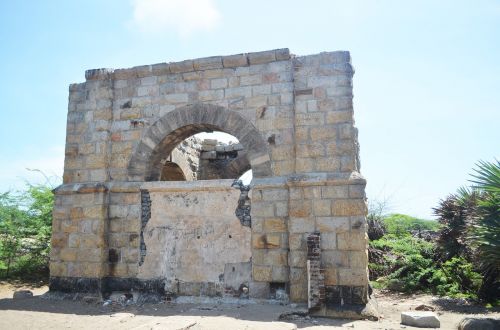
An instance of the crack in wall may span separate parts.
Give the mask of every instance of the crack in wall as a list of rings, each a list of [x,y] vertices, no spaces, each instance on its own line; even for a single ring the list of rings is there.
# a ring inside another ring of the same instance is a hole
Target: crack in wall
[[[248,195],[250,189],[250,185],[244,185],[241,180],[234,180],[232,186],[240,190],[240,196],[238,201],[238,205],[236,209],[235,214],[240,221],[242,226],[246,226],[251,228],[251,214],[250,216],[251,208],[251,201]]]
[[[147,248],[144,239],[144,231],[148,222],[151,217],[151,200],[150,195],[148,190],[141,189],[141,221],[140,244],[140,256],[139,267],[144,263],[144,259],[147,253]]]

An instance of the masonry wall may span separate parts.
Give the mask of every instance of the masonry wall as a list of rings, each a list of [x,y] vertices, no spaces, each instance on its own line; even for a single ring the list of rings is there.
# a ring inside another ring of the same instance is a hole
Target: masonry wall
[[[359,174],[357,131],[354,126],[352,102],[352,69],[349,52],[333,52],[297,57],[289,54],[287,48],[265,52],[213,57],[117,70],[101,69],[86,71],[86,83],[70,85],[64,184],[56,192],[56,203],[51,267],[52,289],[60,289],[80,278],[100,279],[139,278],[144,264],[157,250],[143,250],[145,221],[144,200],[149,198],[153,205],[158,196],[144,193],[146,181],[157,180],[156,171],[160,160],[185,138],[200,131],[222,130],[237,137],[254,173],[250,194],[251,204],[251,278],[249,284],[250,297],[267,298],[272,287],[283,285],[293,301],[308,301],[307,266],[307,235],[317,231],[321,237],[321,266],[324,271],[325,303],[331,307],[345,303],[362,304],[367,302],[366,208],[364,190],[366,182]],[[169,274],[143,274],[142,279],[148,278],[163,287],[172,279],[158,278]],[[101,214],[85,214],[87,207],[98,208]],[[226,210],[220,212],[222,217],[234,207],[229,202]],[[174,212],[184,212],[183,207],[179,204]],[[90,245],[90,236],[99,244]],[[137,288],[144,284],[132,281]],[[75,244],[76,237],[84,242]],[[89,220],[94,227],[88,228]]]

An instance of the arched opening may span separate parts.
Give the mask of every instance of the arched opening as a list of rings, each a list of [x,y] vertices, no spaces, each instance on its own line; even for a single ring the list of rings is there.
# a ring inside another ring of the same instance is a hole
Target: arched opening
[[[166,159],[178,145],[188,138],[199,133],[205,133],[220,132],[227,133],[237,138],[246,154],[247,165],[242,161],[235,162],[229,167],[239,172],[233,176],[238,177],[251,168],[255,177],[267,177],[272,176],[271,164],[266,142],[256,128],[250,122],[235,111],[231,111],[219,106],[203,104],[194,104],[172,111],[154,123],[146,132],[131,158],[128,167],[128,176],[130,181],[157,181],[161,179],[161,175]]]
[[[246,151],[236,137],[226,133],[218,131],[208,133],[198,133],[186,139],[176,146],[169,155],[165,155],[161,162],[162,166],[160,181],[186,181],[207,180],[230,179],[237,179],[245,172],[251,171],[251,166],[248,160]]]
[[[163,181],[186,181],[186,178],[182,170],[178,164],[170,161],[166,161],[163,166],[160,180]]]

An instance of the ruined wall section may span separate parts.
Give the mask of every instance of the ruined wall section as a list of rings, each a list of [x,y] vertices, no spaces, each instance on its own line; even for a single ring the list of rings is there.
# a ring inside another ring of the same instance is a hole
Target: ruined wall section
[[[113,89],[113,81],[111,73],[103,69],[100,80],[91,80],[81,84],[71,84],[69,90],[69,98],[65,155],[65,161],[63,179],[63,183],[84,182],[99,182],[108,181],[113,179],[108,169],[111,160],[109,156],[114,149],[115,154],[119,151],[120,145],[111,147],[110,132],[114,94]]]
[[[99,69],[86,71],[87,82],[70,86],[70,92],[65,173],[65,183],[110,181],[127,181],[127,166],[133,151],[139,143],[146,129],[167,113],[189,104],[206,103],[222,106],[227,109],[236,111],[255,125],[268,142],[274,173],[279,176],[294,173],[293,154],[294,150],[293,131],[294,122],[293,67],[288,49],[262,52],[227,56],[218,56],[174,63],[164,63],[117,70]]]
[[[200,158],[201,140],[193,136],[187,139],[182,142],[172,151],[171,155],[168,159],[177,164],[181,169],[184,174],[187,181],[193,181],[198,180],[198,175],[200,163]]]
[[[354,73],[349,52],[334,52],[300,57],[293,59],[295,69],[294,73],[296,125],[296,173],[333,172],[342,172],[347,173],[359,170],[357,138],[357,131],[354,126],[353,109],[352,77]]]

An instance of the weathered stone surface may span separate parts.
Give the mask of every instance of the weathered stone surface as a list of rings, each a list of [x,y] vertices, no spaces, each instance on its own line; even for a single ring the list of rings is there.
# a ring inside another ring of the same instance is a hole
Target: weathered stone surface
[[[21,299],[32,298],[34,293],[29,290],[18,290],[13,293],[13,299]]]
[[[438,316],[433,312],[418,311],[420,312],[401,312],[401,324],[406,325],[424,328],[440,328],[440,322]]]
[[[459,325],[458,326],[458,330],[495,330],[500,329],[500,319],[484,318],[477,318],[467,317],[460,321]]]
[[[313,250],[317,280],[323,277],[330,299],[317,300],[322,314],[331,315],[341,302],[354,305],[366,304],[368,279],[366,249],[366,204],[364,191],[366,182],[359,174],[357,131],[353,125],[352,80],[353,71],[348,52],[331,52],[299,57],[292,56],[287,48],[267,51],[140,66],[128,69],[87,71],[86,83],[70,86],[64,185],[56,189],[50,271],[53,279],[52,287],[72,291],[133,287],[144,291],[149,284],[169,294],[226,295],[268,298],[278,287],[288,289],[291,301],[308,301],[307,270],[307,237],[315,232],[321,237],[321,242]],[[239,144],[225,144],[214,141],[185,140],[197,132],[225,131],[239,139]],[[251,168],[253,172],[252,185],[247,189],[223,178],[236,178]]]

